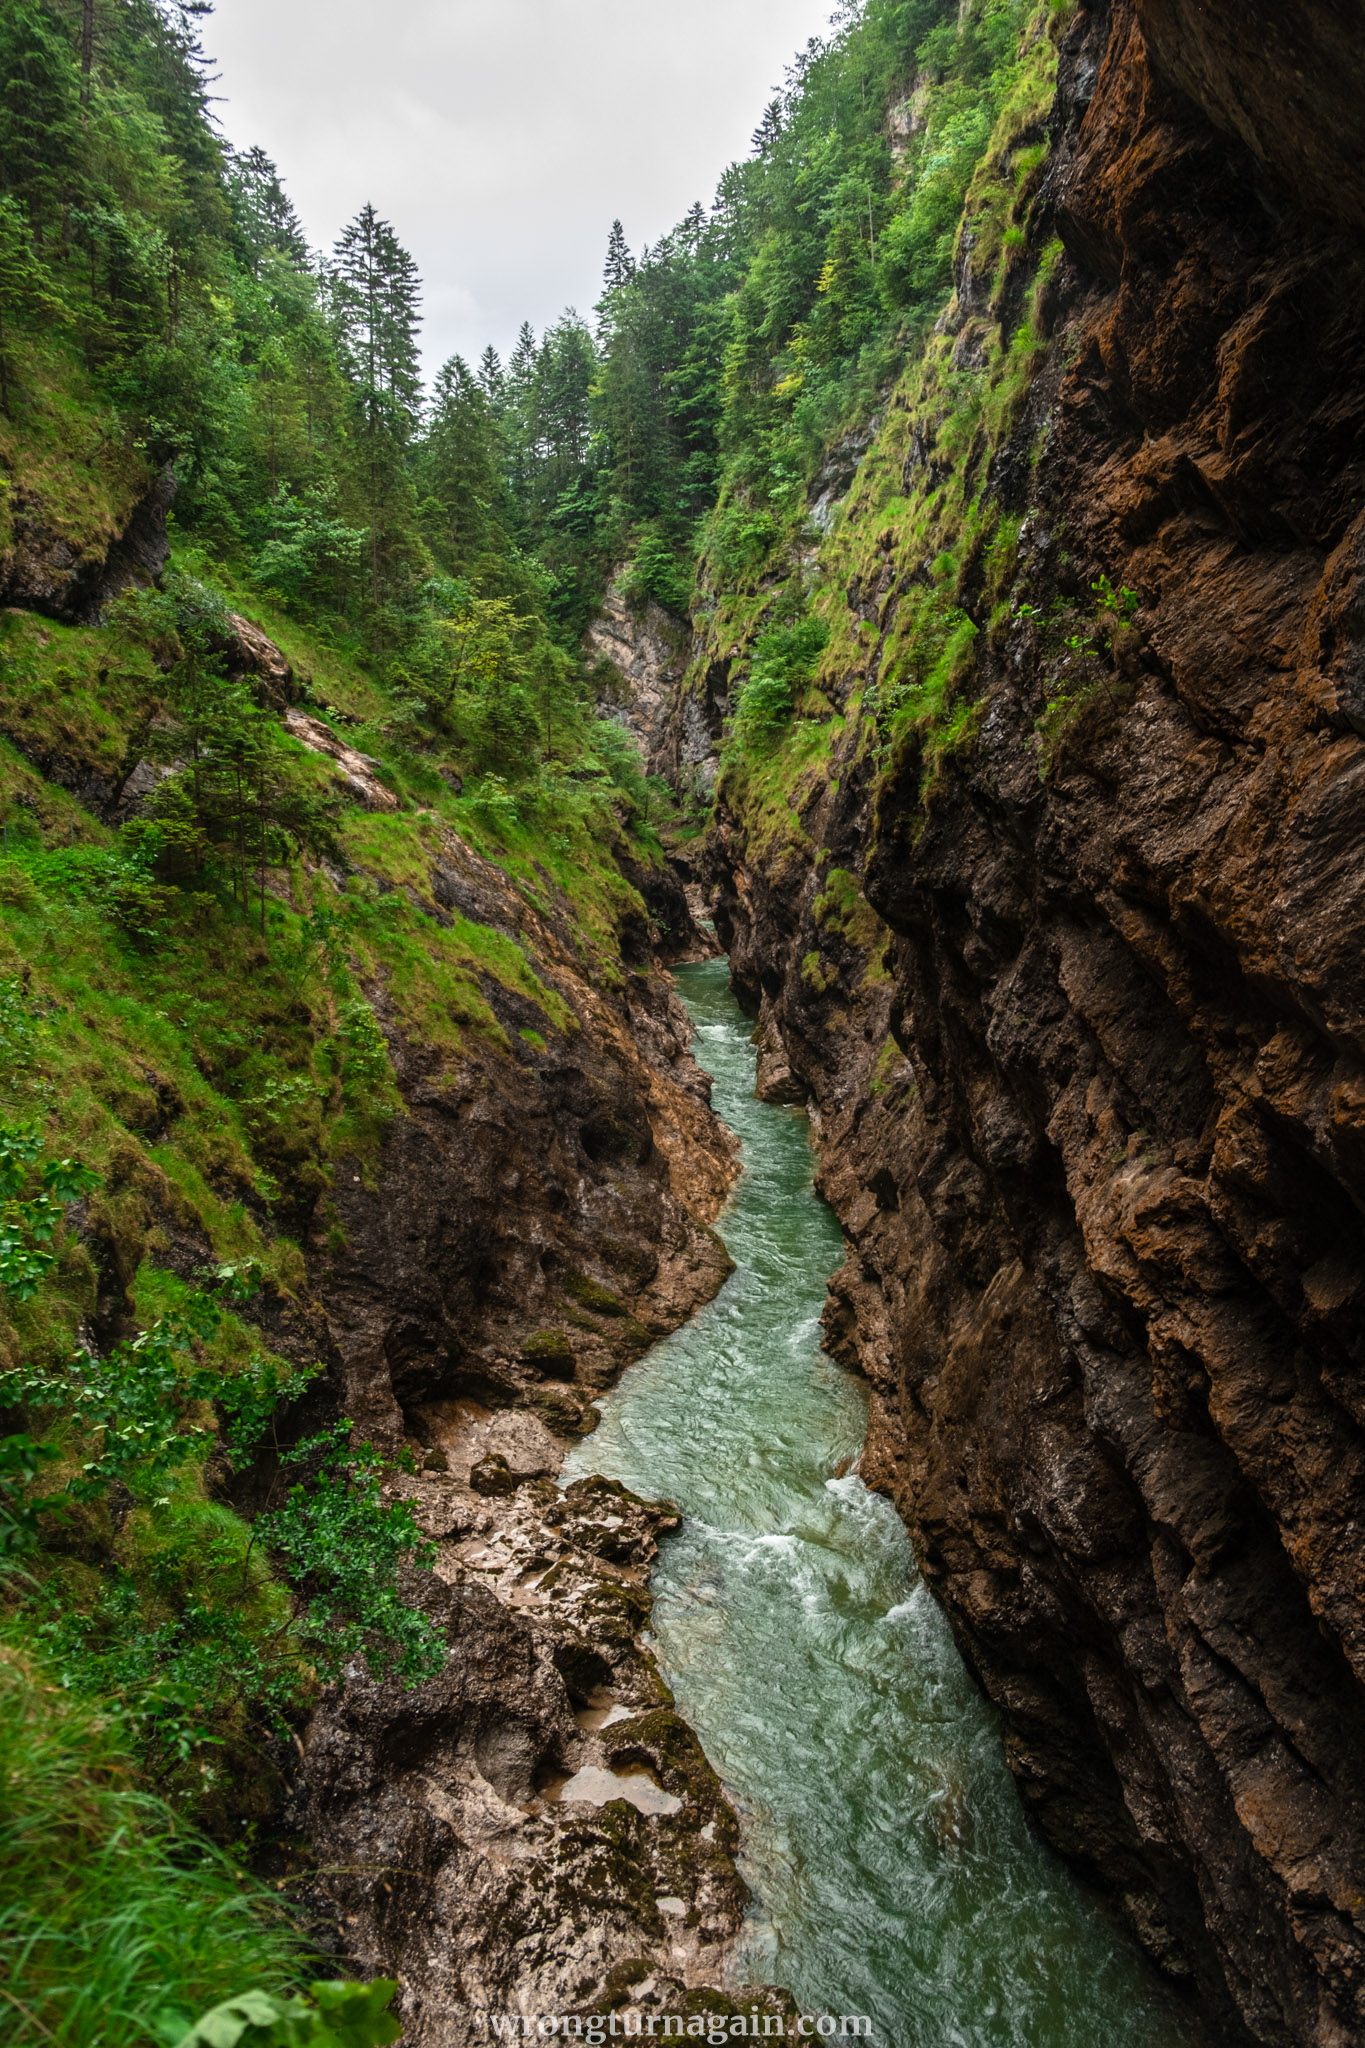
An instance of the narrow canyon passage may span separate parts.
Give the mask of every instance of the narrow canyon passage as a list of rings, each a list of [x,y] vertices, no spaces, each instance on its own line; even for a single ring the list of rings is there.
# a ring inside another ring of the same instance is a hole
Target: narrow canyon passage
[[[678,970],[678,983],[697,1027],[696,1058],[715,1077],[715,1108],[743,1140],[745,1171],[721,1227],[737,1269],[717,1299],[630,1371],[602,1404],[603,1425],[571,1455],[564,1481],[601,1472],[645,1495],[675,1499],[686,1518],[654,1571],[654,1624],[662,1669],[744,1816],[744,1872],[756,1898],[738,1974],[788,1984],[809,2012],[865,2013],[893,2048],[1172,2048],[1190,2038],[1139,1960],[1027,1828],[991,1712],[964,1669],[943,1616],[917,1575],[908,1537],[890,1505],[845,1470],[861,1446],[866,1408],[862,1385],[821,1353],[819,1315],[842,1245],[836,1219],[814,1193],[805,1115],[755,1100],[752,1031],[720,961]]]

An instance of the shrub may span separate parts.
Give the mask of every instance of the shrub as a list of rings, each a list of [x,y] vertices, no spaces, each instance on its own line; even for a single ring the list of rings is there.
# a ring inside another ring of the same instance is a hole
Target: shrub
[[[754,650],[750,674],[740,691],[736,715],[742,732],[751,735],[768,732],[785,723],[793,713],[797,688],[814,674],[829,631],[820,620],[806,619],[794,625],[773,627],[758,637]]]

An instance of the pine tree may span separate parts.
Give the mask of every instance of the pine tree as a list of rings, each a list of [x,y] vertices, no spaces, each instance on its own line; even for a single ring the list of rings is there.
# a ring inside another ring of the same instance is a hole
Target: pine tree
[[[387,414],[391,425],[402,434],[412,429],[420,397],[417,339],[421,285],[414,260],[372,205],[366,205],[340,236],[333,250],[332,297],[343,355],[372,412]]]
[[[628,283],[635,273],[636,266],[625,237],[622,224],[618,217],[611,225],[603,276],[604,291],[609,294]]]
[[[419,285],[415,264],[389,227],[368,204],[343,232],[335,246],[330,280],[332,303],[342,357],[353,381],[361,425],[362,485],[370,543],[371,602],[377,638],[394,558],[414,540],[411,482],[403,452],[416,424],[420,399],[416,340]]]
[[[529,322],[524,321],[519,331],[518,338],[508,365],[507,380],[508,391],[513,403],[521,402],[529,395],[534,383],[538,351],[534,331]]]
[[[82,104],[88,104],[89,100],[94,58],[95,34],[95,0],[82,0],[82,15],[80,49],[80,64],[82,80],[81,91]]]
[[[535,466],[535,419],[534,396],[538,350],[534,331],[528,322],[523,322],[506,369],[501,423],[505,440],[508,482],[515,505],[524,518],[528,511],[532,477]]]
[[[677,231],[679,240],[689,253],[695,255],[705,236],[707,224],[706,212],[699,200],[693,204]]]
[[[782,102],[774,98],[766,107],[761,122],[751,136],[751,147],[755,156],[762,157],[768,154],[782,135]]]
[[[587,454],[590,425],[589,395],[598,363],[590,332],[572,307],[546,332],[537,358],[534,385],[535,443],[541,466],[538,495],[547,509],[576,484]]]
[[[331,273],[333,305],[344,358],[353,377],[363,388],[376,393],[382,389],[383,279],[380,235],[385,225],[368,203],[346,228],[334,246]]]
[[[35,257],[26,218],[13,198],[0,196],[0,415],[10,416],[11,377],[10,344],[13,325],[64,317],[67,310],[57,295],[52,277]]]
[[[229,204],[247,247],[252,272],[259,273],[262,258],[271,251],[302,269],[310,257],[301,222],[281,183],[276,165],[260,147],[254,147],[241,155],[229,154],[226,181]]]
[[[505,382],[501,360],[495,348],[490,344],[484,350],[479,363],[478,380],[491,410],[496,414],[500,408],[505,395]]]
[[[81,112],[81,77],[63,30],[41,0],[20,0],[20,4],[0,7],[0,193],[16,199],[25,210],[38,247],[61,235],[65,209],[81,196],[81,171],[86,147]]]
[[[435,379],[426,434],[419,457],[419,471],[425,495],[421,516],[430,544],[449,570],[460,571],[497,536],[503,496],[496,432],[483,386],[458,354],[447,361]]]
[[[420,320],[421,279],[414,259],[387,228],[382,243],[384,287],[384,360],[385,389],[397,402],[411,423],[421,405],[420,358],[417,343]]]

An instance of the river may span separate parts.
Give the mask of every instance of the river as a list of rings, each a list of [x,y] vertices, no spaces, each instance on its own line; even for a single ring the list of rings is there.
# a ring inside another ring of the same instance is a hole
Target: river
[[[744,1171],[720,1226],[737,1270],[714,1301],[629,1371],[602,1404],[602,1426],[573,1453],[564,1481],[598,1471],[683,1508],[683,1528],[665,1544],[653,1577],[655,1646],[661,1667],[743,1817],[743,1872],[755,1897],[736,1976],[785,1983],[809,2012],[867,2013],[890,2048],[1179,2048],[1190,2039],[1139,1957],[1058,1861],[1031,1836],[1003,1757],[998,1723],[959,1658],[945,1619],[918,1574],[906,1532],[889,1503],[836,1469],[857,1456],[865,1430],[866,1390],[819,1349],[826,1278],[843,1257],[840,1228],[812,1188],[813,1164],[804,1114],[755,1100],[751,1026],[731,994],[724,961],[679,969],[676,979],[696,1025],[695,1055],[715,1079],[714,1107],[742,1140]]]

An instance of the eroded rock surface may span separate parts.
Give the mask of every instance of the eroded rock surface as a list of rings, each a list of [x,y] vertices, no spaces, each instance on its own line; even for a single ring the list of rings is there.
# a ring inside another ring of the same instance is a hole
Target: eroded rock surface
[[[690,1997],[709,2004],[748,1896],[733,1863],[738,1824],[694,1736],[676,1714],[646,1648],[649,1561],[676,1516],[596,1479],[557,1489],[566,1444],[595,1426],[594,1399],[630,1361],[716,1291],[731,1265],[711,1226],[735,1174],[735,1145],[710,1110],[710,1082],[690,1057],[690,1023],[666,976],[652,963],[647,926],[620,930],[623,969],[586,968],[570,910],[547,884],[534,903],[452,831],[432,826],[430,871],[410,886],[413,903],[447,929],[459,919],[528,962],[523,989],[487,971],[478,984],[494,1018],[443,1051],[403,1028],[381,989],[373,993],[404,1099],[377,1160],[331,1190],[332,1215],[311,1246],[312,1321],[276,1334],[295,1348],[309,1338],[330,1368],[309,1399],[418,1468],[391,1481],[439,1548],[434,1576],[413,1572],[409,1592],[434,1621],[450,1653],[442,1674],[413,1689],[375,1682],[359,1667],[324,1697],[307,1732],[292,1808],[292,1874],[356,1968],[399,1975],[406,2039],[416,2048],[458,2048],[488,2036],[476,2013],[676,2009]],[[684,921],[691,926],[680,884],[658,880]]]
[[[872,812],[865,750],[794,794],[800,829],[783,840],[727,813],[716,841],[719,928],[761,1025],[765,1086],[813,1098],[827,1190],[851,1240],[827,1315],[832,1344],[875,1389],[865,1473],[896,1500],[965,1651],[1003,1715],[1011,1767],[1046,1834],[1118,1896],[1141,1940],[1227,2038],[1338,2048],[1365,2038],[1365,1122],[1364,718],[1365,284],[1357,241],[1365,48],[1339,8],[1124,3],[1082,10],[1065,46],[1045,226],[1065,239],[1050,353],[1013,443],[991,470],[1006,507],[1024,517],[1014,623],[980,620],[976,741],[932,765],[912,747]],[[1037,615],[1105,575],[1139,599],[1074,716],[1039,733],[1052,654]],[[848,599],[870,626],[870,673],[911,560]],[[835,866],[862,878],[866,898],[849,917],[831,916],[821,877]]]
[[[480,987],[501,1028],[502,1045],[471,1031],[456,1058],[401,1031],[376,990],[408,1114],[393,1122],[376,1170],[335,1187],[333,1198],[344,1247],[316,1246],[315,1272],[349,1412],[367,1433],[390,1441],[423,1428],[426,1408],[463,1397],[494,1407],[526,1406],[564,1436],[592,1428],[591,1401],[630,1361],[714,1293],[731,1267],[711,1228],[735,1173],[734,1144],[710,1110],[710,1083],[689,1054],[690,1024],[668,978],[652,966],[623,974],[616,989],[602,987],[580,961],[566,913],[534,907],[511,887],[504,872],[447,832],[418,901],[436,920],[465,919],[519,944],[540,979],[549,1006],[487,973]]]
[[[4,529],[0,533],[0,602],[29,609],[69,623],[97,623],[105,606],[127,588],[154,583],[170,558],[166,519],[175,499],[177,480],[171,467],[150,478],[140,457],[101,445],[93,462],[101,485],[102,509],[92,517],[90,507],[83,502],[74,516],[50,505],[38,490],[7,485]]]
[[[449,1645],[445,1671],[409,1692],[356,1676],[322,1704],[311,1727],[295,1815],[321,1868],[305,1889],[339,1924],[347,1949],[365,1969],[399,1974],[405,2040],[415,2048],[460,2048],[492,2037],[481,2014],[683,2010],[709,2004],[748,1898],[734,1865],[738,1822],[694,1736],[677,1714],[640,1636],[649,1616],[648,1572],[660,1537],[678,1518],[603,1478],[576,1481],[562,1495],[544,1468],[557,1469],[563,1448],[527,1417],[463,1415],[436,1429],[451,1470],[398,1483],[439,1548],[435,1580],[410,1587]],[[486,1449],[500,1423],[510,1460]],[[506,1482],[491,1491],[479,1482],[499,1463]]]
[[[686,660],[687,633],[652,600],[636,608],[630,604],[616,579],[608,585],[600,610],[587,629],[586,652],[609,667],[609,677],[599,701],[603,715],[615,718],[635,739],[649,773],[665,771],[668,727]]]

